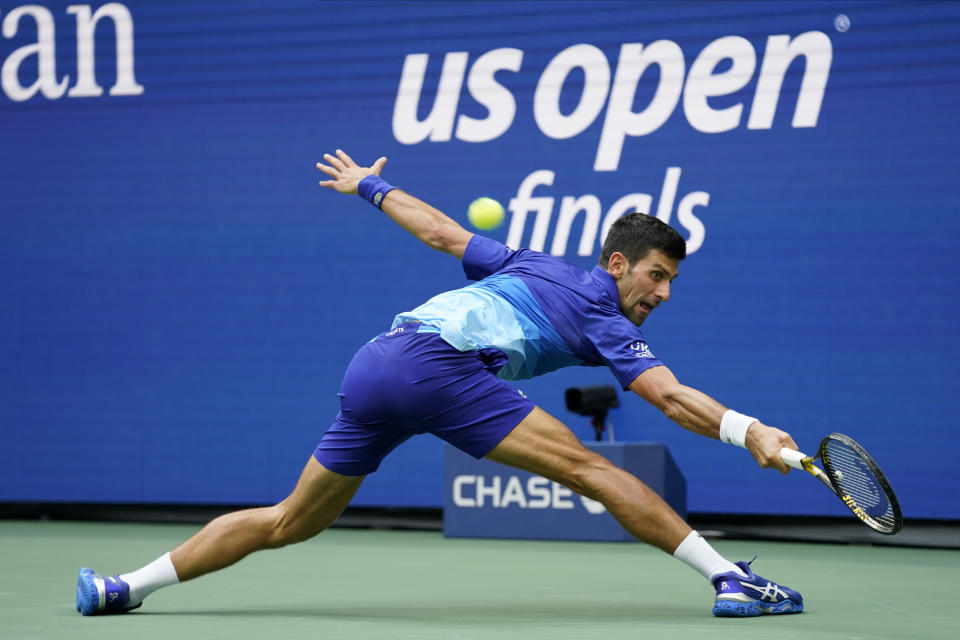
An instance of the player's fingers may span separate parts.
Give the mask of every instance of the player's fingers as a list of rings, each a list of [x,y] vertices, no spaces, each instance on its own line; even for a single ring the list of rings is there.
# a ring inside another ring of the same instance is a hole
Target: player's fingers
[[[341,149],[336,149],[336,155],[348,166],[358,166],[349,155]]]
[[[790,468],[782,459],[779,455],[767,458],[764,462],[760,462],[760,466],[764,468],[770,468],[775,469],[782,474],[785,474],[789,472]]]
[[[783,458],[780,454],[780,448],[778,448],[773,457],[773,466],[783,474],[785,475],[789,473],[792,468]],[[788,435],[784,443],[781,448],[786,447],[796,450],[796,445]]]
[[[766,456],[764,460],[760,462],[760,466],[767,469],[775,469],[779,471],[781,470],[780,461],[773,457]]]
[[[340,159],[333,155],[327,153],[323,155],[323,156],[326,161],[335,168],[342,172],[346,170],[346,166]]]
[[[323,180],[325,181],[320,181],[317,183],[321,186],[325,187],[332,188],[336,185],[336,181],[334,180]]]
[[[316,167],[321,171],[334,178],[336,178],[339,176],[339,172],[336,170],[323,164],[318,162]]]
[[[780,439],[780,448],[786,448],[791,449],[795,451],[802,451],[790,435],[784,432]],[[781,456],[777,456],[778,458]]]
[[[379,157],[374,163],[372,167],[373,173],[379,176],[383,168],[387,161],[387,157]]]

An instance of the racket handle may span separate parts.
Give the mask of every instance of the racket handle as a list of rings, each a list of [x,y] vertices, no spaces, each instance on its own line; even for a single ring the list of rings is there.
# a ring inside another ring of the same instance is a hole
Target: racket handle
[[[784,447],[780,451],[780,455],[783,461],[788,465],[797,469],[804,470],[803,461],[809,458],[805,454],[795,450]]]

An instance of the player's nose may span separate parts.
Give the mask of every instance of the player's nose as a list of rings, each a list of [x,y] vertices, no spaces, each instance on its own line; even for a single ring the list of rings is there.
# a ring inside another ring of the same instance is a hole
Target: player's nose
[[[662,302],[669,300],[670,296],[670,282],[663,282],[656,288],[655,294],[660,300]]]

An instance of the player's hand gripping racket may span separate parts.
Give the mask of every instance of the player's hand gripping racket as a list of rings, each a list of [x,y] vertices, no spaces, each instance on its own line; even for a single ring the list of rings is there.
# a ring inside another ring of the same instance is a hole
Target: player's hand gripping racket
[[[882,534],[893,535],[902,528],[902,515],[896,496],[876,462],[857,442],[843,434],[833,433],[823,438],[815,457],[787,448],[781,449],[781,456],[785,463],[795,468],[805,470],[819,479],[836,494],[857,517],[868,526]],[[823,471],[812,463],[818,457],[823,461]]]

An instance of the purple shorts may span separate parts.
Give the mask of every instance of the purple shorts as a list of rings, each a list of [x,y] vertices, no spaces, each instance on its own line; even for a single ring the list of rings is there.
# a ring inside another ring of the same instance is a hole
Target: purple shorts
[[[431,433],[476,458],[484,457],[533,410],[534,404],[512,385],[495,375],[507,360],[500,350],[459,351],[444,341],[438,333],[425,331],[420,323],[408,323],[382,334],[359,350],[348,367],[339,393],[341,409],[330,429],[323,436],[313,455],[326,468],[342,475],[359,476],[375,472],[384,457],[400,444],[415,434]]]

